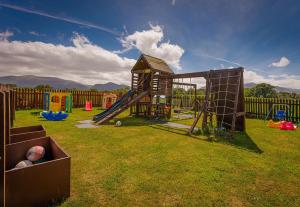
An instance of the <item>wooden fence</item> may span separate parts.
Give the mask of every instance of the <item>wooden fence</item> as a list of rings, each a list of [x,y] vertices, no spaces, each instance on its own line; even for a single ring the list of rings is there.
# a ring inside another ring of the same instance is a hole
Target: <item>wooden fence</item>
[[[264,119],[268,116],[269,112],[271,111],[269,118],[273,118],[277,110],[282,109],[287,111],[287,119],[296,122],[300,122],[300,99],[288,99],[266,98],[261,98],[245,97],[245,109],[247,117],[253,118]],[[45,90],[32,89],[28,88],[16,88],[16,109],[43,109],[44,95]],[[93,106],[97,107],[101,106],[103,92],[93,91],[77,91],[51,90],[51,92],[71,92],[73,96],[73,108],[85,107],[86,100],[92,100]],[[205,100],[202,96],[197,98],[201,101]],[[172,97],[174,98],[173,103],[180,100],[176,100],[176,97]],[[118,98],[123,94],[117,94]],[[49,90],[46,91],[49,92]]]
[[[42,90],[27,88],[15,88],[16,94],[16,109],[20,110],[21,109],[43,109],[44,101],[44,93],[47,92],[68,92],[72,93],[73,101],[73,107],[76,108],[85,107],[85,104],[87,100],[92,101],[94,107],[100,107],[102,104],[102,100],[103,92],[93,91],[81,91],[53,90]],[[117,94],[119,98],[123,94]]]
[[[264,119],[268,117],[266,116],[270,115],[268,118],[274,118],[274,116],[278,110],[285,110],[287,114],[287,119],[291,121],[299,123],[300,121],[300,100],[298,99],[290,99],[268,98],[260,98],[246,97],[245,100],[245,110],[248,118],[249,117],[253,118]]]
[[[287,111],[286,112],[286,119],[294,122],[299,123],[300,121],[300,99],[291,99],[269,98],[263,98],[245,97],[245,108],[246,116],[249,118],[255,118],[259,119],[274,118],[276,111],[281,110]],[[178,106],[181,102],[183,106],[184,105],[187,105],[186,102],[191,103],[189,100],[187,101],[181,97],[173,97],[173,106]],[[198,100],[202,103],[204,102],[204,96],[197,96]]]

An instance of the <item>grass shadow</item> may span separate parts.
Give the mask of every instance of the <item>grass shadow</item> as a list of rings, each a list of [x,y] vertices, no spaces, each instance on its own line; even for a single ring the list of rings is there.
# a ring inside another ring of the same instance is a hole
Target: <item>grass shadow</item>
[[[233,133],[231,138],[230,138],[223,136],[217,136],[214,134],[204,133],[196,135],[195,134],[189,135],[187,130],[186,129],[174,128],[158,124],[156,125],[151,125],[152,128],[167,131],[171,133],[174,133],[187,136],[194,139],[211,142],[215,142],[232,146],[245,150],[260,154],[263,153],[263,152],[246,132],[235,132]]]
[[[123,127],[124,126],[147,126],[160,123],[164,123],[162,121],[153,119],[149,119],[141,117],[125,116],[127,117],[118,118],[114,118],[114,119],[109,121],[109,122],[102,124],[105,125],[114,125],[117,121],[121,121]]]
[[[186,129],[177,128],[169,127],[164,125],[160,125],[163,123],[158,123],[150,125],[151,128],[156,129],[162,130],[173,133],[177,134],[182,135],[188,136],[188,133]],[[195,138],[197,137],[193,137],[191,138]]]
[[[168,132],[186,136],[194,139],[211,142],[211,141],[236,147],[245,150],[257,153],[263,153],[263,152],[246,132],[235,132],[230,135],[232,135],[231,139],[224,136],[217,136],[213,134],[206,133],[189,135],[187,129],[177,128],[164,125],[164,124],[169,121],[161,119],[149,119],[141,117],[134,117],[126,116],[128,117],[117,118],[113,121],[109,121],[108,125],[112,125],[118,120],[122,122],[122,126],[148,126],[154,129],[162,130]]]
[[[263,150],[261,150],[248,134],[247,132],[233,132],[232,137],[233,138],[226,138],[222,136],[216,136],[214,137],[214,141],[220,143],[229,145],[245,150],[261,154],[262,152],[263,154]]]

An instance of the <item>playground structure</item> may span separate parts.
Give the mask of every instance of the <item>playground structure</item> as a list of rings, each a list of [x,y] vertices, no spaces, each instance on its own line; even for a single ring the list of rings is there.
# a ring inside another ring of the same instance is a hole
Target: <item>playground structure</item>
[[[104,93],[102,96],[102,109],[107,109],[111,107],[116,101],[117,99],[117,95],[112,93]]]
[[[49,111],[58,112],[62,111],[70,113],[72,112],[72,95],[71,93],[61,92],[45,92],[44,95],[44,104],[43,108],[45,111]]]
[[[197,104],[197,89],[196,84],[191,83],[192,78],[202,78],[206,79],[205,100],[200,106],[193,108],[198,108],[198,111],[195,110],[195,117],[194,121],[188,133],[192,133],[199,120],[203,115],[202,128],[213,127],[213,116],[216,116],[216,128],[223,129],[243,131],[245,130],[244,93],[243,68],[213,70],[198,72],[178,74],[174,74],[170,67],[161,59],[153,57],[148,55],[142,54],[133,67],[131,71],[132,75],[131,90],[126,94],[110,108],[94,117],[94,121],[99,124],[103,123],[111,119],[123,111],[130,107],[130,114],[136,116],[141,116],[150,118],[157,117],[161,117],[170,118],[172,111],[172,97],[173,85],[189,86],[194,88],[194,98],[193,103]],[[190,83],[175,81],[180,80],[189,79]],[[162,97],[164,100],[163,104],[161,101]]]

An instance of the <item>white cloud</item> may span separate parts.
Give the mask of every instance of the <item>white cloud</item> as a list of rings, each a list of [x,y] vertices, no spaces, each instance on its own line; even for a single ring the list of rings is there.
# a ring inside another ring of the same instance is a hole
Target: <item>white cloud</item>
[[[175,6],[176,2],[176,0],[172,0],[171,2],[172,6]]]
[[[246,68],[244,75],[245,82],[248,83],[252,82],[257,83],[268,83],[275,86],[278,86],[290,88],[296,88],[300,89],[300,76],[294,75],[283,74],[277,75],[269,75],[263,76],[251,70],[252,69],[248,70]]]
[[[34,36],[47,36],[44,34],[42,34],[35,31],[31,31],[28,33]]]
[[[57,45],[48,43],[38,42],[7,41],[7,37],[12,36],[8,33],[2,34],[2,36],[6,38],[0,41],[0,76],[9,75],[27,75],[50,76],[60,77],[66,79],[78,81],[87,84],[104,83],[110,81],[125,84],[130,84],[130,71],[136,60],[120,56],[99,46],[93,44],[84,36],[75,33],[72,39],[72,46]]]
[[[164,35],[162,27],[158,25],[154,26],[150,24],[150,30],[137,31],[132,34],[126,36],[121,39],[122,46],[125,48],[122,52],[128,51],[132,49],[137,49],[143,53],[164,59],[169,65],[177,69],[181,69],[180,60],[185,50],[179,46],[174,44],[170,44],[170,42],[162,42]]]
[[[290,64],[290,63],[289,59],[285,57],[281,57],[281,58],[278,62],[274,62],[269,65],[269,67],[273,67],[271,66],[276,67],[281,67],[279,68],[284,67],[285,67]]]
[[[13,32],[7,30],[3,32],[0,32],[0,41],[7,41],[8,38],[12,36],[13,36]]]

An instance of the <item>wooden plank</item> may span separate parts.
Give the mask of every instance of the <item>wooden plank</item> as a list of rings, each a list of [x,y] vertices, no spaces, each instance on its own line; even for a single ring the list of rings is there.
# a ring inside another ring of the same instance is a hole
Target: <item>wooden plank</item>
[[[233,132],[236,128],[236,116],[237,116],[236,114],[238,111],[237,112],[238,108],[239,98],[241,99],[243,97],[239,97],[240,95],[240,88],[242,91],[243,87],[242,89],[241,84],[242,81],[240,80],[244,77],[242,77],[242,73],[240,73],[240,77],[238,78],[238,82],[237,91],[235,96],[234,105],[234,109],[233,113],[234,113],[232,118],[232,122],[231,129]]]
[[[10,127],[10,120],[11,122],[10,115],[11,111],[10,110],[10,93],[9,91],[5,91],[5,107],[6,105],[5,112],[5,132],[6,130],[5,137],[5,143],[10,143],[9,135],[8,131],[9,133]]]
[[[200,111],[199,111],[197,116],[194,120],[193,124],[192,124],[191,128],[190,128],[188,133],[191,135],[193,132],[197,124],[203,113],[204,108],[204,104],[202,108]]]
[[[211,71],[213,71],[215,74],[220,73],[226,73],[230,72],[243,71],[243,68],[241,67],[238,68],[228,69],[212,70],[206,71],[208,70],[201,72],[196,72],[180,74],[175,74],[170,77],[174,79],[183,78],[193,78],[202,77],[207,78],[210,72]]]
[[[6,124],[5,119],[6,121],[5,114],[5,94],[4,92],[0,92],[0,202],[0,207],[4,207],[5,205],[5,148],[6,142],[5,144],[6,130]]]
[[[179,85],[188,86],[197,87],[197,84],[186,83],[174,82],[173,81],[173,85]]]

